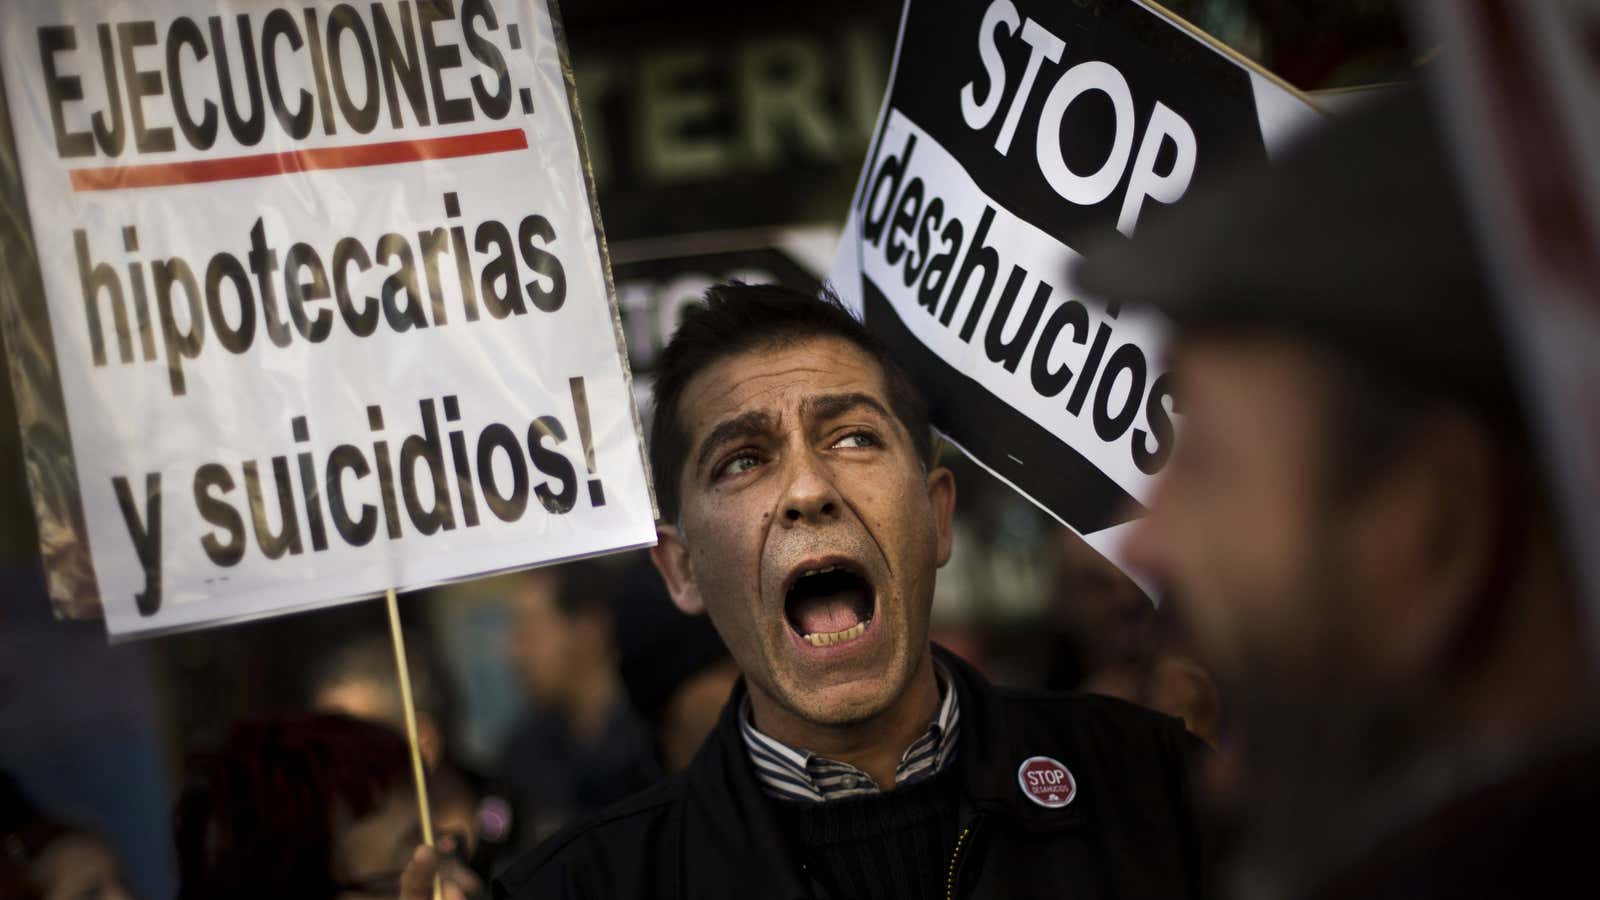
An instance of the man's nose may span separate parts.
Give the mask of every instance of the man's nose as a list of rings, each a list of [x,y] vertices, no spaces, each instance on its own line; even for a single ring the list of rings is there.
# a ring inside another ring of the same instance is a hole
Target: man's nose
[[[842,501],[827,466],[810,453],[800,453],[790,457],[788,476],[783,495],[780,522],[792,526],[807,522],[818,523],[839,518],[842,507]]]

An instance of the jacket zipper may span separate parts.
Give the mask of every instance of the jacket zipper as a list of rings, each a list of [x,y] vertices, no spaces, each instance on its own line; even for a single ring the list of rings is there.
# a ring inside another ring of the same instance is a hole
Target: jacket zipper
[[[946,900],[955,900],[955,887],[961,856],[966,842],[972,831],[971,827],[965,827],[960,833],[948,867]]]
[[[961,866],[964,860],[963,854],[967,847],[969,839],[981,821],[981,815],[974,817],[960,832],[948,866],[946,899],[955,900]]]

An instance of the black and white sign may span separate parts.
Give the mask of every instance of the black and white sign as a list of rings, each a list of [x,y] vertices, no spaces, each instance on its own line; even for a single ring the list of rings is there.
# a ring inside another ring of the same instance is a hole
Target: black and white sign
[[[1084,240],[1129,234],[1242,157],[1264,158],[1317,112],[1278,82],[1236,61],[1134,0],[1059,2],[915,0],[906,4],[889,91],[830,278],[838,291],[892,347],[931,400],[934,424],[947,439],[1113,557],[1119,526],[1138,516],[1151,480],[1164,466],[1174,438],[1176,408],[1161,356],[1162,323],[1150,315],[1098,304],[1074,291],[1069,271]]]

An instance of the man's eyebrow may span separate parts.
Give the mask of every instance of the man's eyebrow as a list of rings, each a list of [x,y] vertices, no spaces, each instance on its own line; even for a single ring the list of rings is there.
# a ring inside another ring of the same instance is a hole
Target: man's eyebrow
[[[774,428],[774,418],[767,411],[751,410],[716,424],[702,442],[696,457],[696,470],[701,470],[718,447],[727,442],[768,432]]]
[[[809,398],[803,403],[803,411],[814,417],[823,420],[839,417],[860,407],[867,408],[887,419],[894,418],[877,399],[868,394],[857,392],[832,394]]]

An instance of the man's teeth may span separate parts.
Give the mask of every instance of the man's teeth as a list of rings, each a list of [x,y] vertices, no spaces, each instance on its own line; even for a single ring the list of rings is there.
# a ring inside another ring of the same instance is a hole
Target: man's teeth
[[[800,577],[805,577],[829,573],[839,570],[840,567],[836,565],[830,565],[822,568],[807,570],[802,573]]]
[[[804,639],[813,646],[818,647],[833,645],[850,641],[862,635],[866,628],[866,622],[860,622],[848,629],[829,633],[815,633],[803,635]]]

